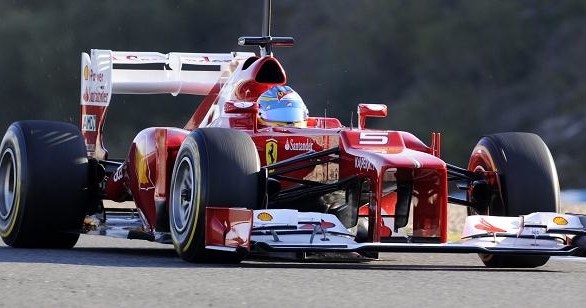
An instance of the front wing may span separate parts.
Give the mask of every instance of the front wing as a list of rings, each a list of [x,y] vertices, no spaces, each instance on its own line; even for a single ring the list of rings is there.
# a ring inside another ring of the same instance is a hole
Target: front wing
[[[267,253],[297,252],[318,253],[334,252],[338,253],[351,252],[398,252],[421,253],[478,253],[482,254],[570,256],[583,254],[586,248],[570,244],[570,236],[586,236],[586,216],[551,213],[535,213],[518,217],[470,216],[466,221],[461,242],[451,243],[413,243],[411,238],[398,234],[395,238],[397,242],[389,243],[358,243],[354,241],[354,234],[343,226],[336,216],[330,214],[299,212],[295,210],[257,210],[252,212],[250,233],[245,235],[250,244],[249,248],[252,252]],[[229,242],[234,242],[233,237],[230,241],[209,243],[208,248],[226,250]],[[242,229],[230,233],[246,234]],[[217,209],[213,211],[231,211],[232,209]],[[222,225],[231,225],[228,221]],[[226,218],[231,215],[221,215]]]
[[[394,234],[392,243],[369,242],[363,243],[356,242],[352,229],[346,229],[336,216],[330,214],[301,212],[294,210],[253,210],[230,208],[218,208],[208,207],[206,211],[206,249],[235,252],[244,249],[254,253],[266,254],[279,253],[322,253],[377,252],[430,253],[474,253],[500,255],[585,256],[586,215],[580,215],[549,213],[535,213],[518,217],[470,216],[466,220],[462,237],[462,241],[453,243],[414,243],[415,238],[410,238],[401,234]],[[171,244],[170,237],[145,232],[136,214],[110,213],[107,225],[102,225],[97,222],[87,221],[84,225],[88,228],[82,233],[133,239],[141,239]]]

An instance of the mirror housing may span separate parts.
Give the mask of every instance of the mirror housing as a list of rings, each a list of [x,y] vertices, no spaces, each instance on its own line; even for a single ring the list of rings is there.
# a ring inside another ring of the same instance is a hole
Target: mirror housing
[[[258,121],[257,116],[258,118],[259,104],[256,102],[248,102],[238,101],[240,102],[227,101],[224,105],[224,112],[227,114],[249,114],[252,122],[252,128],[255,133],[258,131]]]
[[[259,106],[257,102],[239,102],[227,101],[224,105],[224,112],[228,114],[257,114],[259,110]]]
[[[386,117],[388,113],[387,112],[387,106],[384,104],[358,104],[358,116],[359,124],[358,129],[365,129],[366,117]]]

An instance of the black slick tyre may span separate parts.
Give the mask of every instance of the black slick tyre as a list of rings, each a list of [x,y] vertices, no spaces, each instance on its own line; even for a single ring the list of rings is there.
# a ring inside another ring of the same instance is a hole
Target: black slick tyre
[[[13,247],[36,248],[72,248],[78,240],[84,216],[87,198],[88,162],[84,140],[76,126],[67,123],[44,121],[23,121],[13,123],[8,129],[2,141],[0,152],[0,235],[6,244]]]
[[[468,169],[475,172],[490,171],[496,171],[498,175],[497,187],[493,187],[495,192],[489,202],[486,212],[477,214],[515,217],[536,212],[559,212],[559,186],[556,168],[552,157],[548,148],[539,136],[529,133],[512,132],[489,135],[482,138],[473,150],[469,163]],[[549,260],[549,256],[479,255],[486,267],[525,268],[532,268],[542,266]],[[472,197],[468,195],[468,200],[474,202]]]
[[[260,163],[255,145],[250,137],[246,133],[230,129],[220,128],[202,128],[194,131],[186,137],[177,155],[171,179],[169,206],[169,222],[174,245],[179,256],[189,262],[238,262],[244,256],[240,253],[221,252],[205,249],[205,210],[206,206],[253,208],[257,207],[259,203],[259,188],[258,172],[260,168]]]

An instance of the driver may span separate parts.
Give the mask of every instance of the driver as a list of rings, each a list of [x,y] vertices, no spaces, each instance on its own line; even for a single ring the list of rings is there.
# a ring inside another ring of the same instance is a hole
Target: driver
[[[260,95],[258,99],[259,107],[259,116],[258,120],[260,124],[270,126],[290,126],[303,128],[307,127],[308,109],[299,95],[290,86],[274,86]]]

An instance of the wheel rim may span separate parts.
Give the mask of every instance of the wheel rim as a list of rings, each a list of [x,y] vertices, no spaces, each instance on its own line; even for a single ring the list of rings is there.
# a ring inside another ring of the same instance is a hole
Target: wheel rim
[[[470,162],[467,168],[475,173],[480,173],[488,171],[498,171],[496,166],[491,158],[487,158],[489,151],[482,145],[484,155],[473,155]],[[468,214],[483,215],[493,215],[489,205],[484,213],[480,213],[473,209],[469,208]],[[473,153],[479,153],[478,146],[474,149]],[[468,198],[470,201],[470,197],[468,194]],[[500,190],[500,186],[498,189]]]
[[[194,178],[194,171],[192,163],[188,157],[184,157],[180,162],[173,183],[173,188],[171,201],[172,219],[174,225],[174,229],[179,233],[183,233],[192,220],[194,211],[195,187],[197,187],[197,179]]]
[[[477,210],[470,207],[469,208],[469,214],[471,213],[475,215],[490,215],[490,210],[491,209],[487,208],[485,213],[481,213],[477,211]],[[488,169],[481,165],[476,165],[473,170],[474,173],[481,173],[487,171],[486,169]],[[470,200],[470,197],[469,198]]]
[[[14,202],[17,182],[16,179],[16,164],[13,150],[8,147],[2,155],[0,162],[0,219],[5,220],[11,216],[14,206]]]

